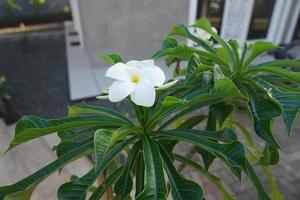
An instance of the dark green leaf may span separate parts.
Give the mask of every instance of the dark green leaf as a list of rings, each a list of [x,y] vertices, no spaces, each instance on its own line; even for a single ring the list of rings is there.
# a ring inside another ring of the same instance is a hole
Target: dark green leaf
[[[296,118],[299,111],[300,105],[300,93],[298,92],[285,91],[277,88],[266,81],[263,80],[259,78],[255,78],[255,79],[258,84],[258,86],[262,88],[269,96],[269,98],[273,100],[280,106],[283,117],[284,120],[288,131],[289,136],[290,135],[292,128],[294,122]]]
[[[164,168],[169,178],[169,179],[171,186],[172,196],[174,200],[201,200],[203,197],[203,191],[201,187],[196,183],[185,178],[179,173],[173,164],[172,159],[168,153],[164,148],[164,147],[160,145],[160,153],[163,160],[164,166]]]
[[[177,154],[173,154],[174,159],[185,164],[190,167],[202,174],[204,176],[210,181],[222,192],[223,196],[223,200],[234,200],[234,199],[226,189],[225,185],[224,184],[221,179],[217,177],[208,171],[203,168],[202,166],[195,162],[189,159]]]
[[[103,128],[108,128],[107,126],[103,127],[99,126],[91,126],[93,127],[82,128],[74,130],[70,130],[59,132],[58,133],[59,138],[61,139],[61,142],[74,142],[81,141],[86,138],[93,137],[96,130]]]
[[[123,125],[124,122],[122,120],[114,118],[104,117],[100,115],[94,114],[96,115],[85,115],[75,116],[58,119],[52,119],[48,120],[44,119],[34,116],[26,116],[21,118],[16,125],[15,132],[15,136],[13,140],[10,145],[10,149],[20,144],[35,138],[39,137],[59,131],[69,130],[74,128],[92,126],[106,126],[117,127]]]
[[[183,141],[193,144],[199,147],[204,149],[209,152],[220,158],[232,166],[236,167],[240,167],[244,166],[245,154],[244,148],[242,144],[237,141],[233,141],[229,143],[218,143],[211,140],[217,140],[222,139],[222,134],[216,132],[197,130],[185,130],[181,131],[175,130],[168,131],[162,131],[158,133],[162,136],[170,137],[172,139]]]
[[[68,109],[68,115],[71,116],[82,114],[101,114],[106,116],[113,117],[120,119],[131,124],[133,123],[126,117],[121,114],[120,113],[120,112],[114,110],[106,107],[95,106],[93,105],[89,105],[85,103],[81,103],[81,104],[74,106],[69,106]]]
[[[99,169],[99,167],[103,166],[103,165],[102,161],[106,159],[106,155],[109,151],[110,149],[110,144],[112,137],[112,132],[108,130],[102,129],[100,129],[95,132],[94,140],[95,154],[96,161],[95,170],[98,171]]]
[[[279,68],[275,68],[272,66],[268,66],[270,67],[253,67],[246,72],[248,73],[265,72],[266,72],[277,75],[286,79],[287,80],[293,81],[299,84],[300,82],[300,72],[293,72],[286,70],[284,70]]]
[[[186,120],[177,127],[177,129],[190,129],[192,128],[207,118],[207,116],[205,115],[197,115],[199,116],[194,116]]]
[[[7,195],[16,193],[20,193],[30,191],[40,182],[56,171],[58,170],[72,161],[82,156],[89,154],[93,151],[93,143],[89,143],[81,146],[78,146],[72,150],[58,158],[58,159],[41,169],[36,172],[30,176],[14,184],[9,186],[5,186],[0,188],[0,199],[2,200]]]
[[[113,160],[116,155],[120,152],[129,144],[136,138],[133,137],[128,139],[127,139],[120,142],[113,147],[110,151],[106,153],[104,157],[98,165],[97,169],[93,168],[85,175],[79,179],[72,182],[69,182],[64,184],[59,188],[57,196],[59,200],[82,200],[86,198],[86,194],[88,190],[95,181],[96,179],[103,171]]]
[[[145,168],[143,158],[143,153],[141,152],[139,152],[136,159],[135,170],[136,181],[136,185],[135,198],[143,191],[144,187],[144,174]]]
[[[210,23],[207,19],[203,18],[201,18],[197,20],[193,26],[200,28],[204,30],[210,34],[214,40],[215,40],[223,47],[226,52],[232,63],[231,62],[232,66],[235,63],[235,59],[234,53],[231,48],[229,44],[221,38],[218,34],[213,31]]]
[[[249,98],[249,105],[252,118],[253,118],[255,131],[259,137],[260,137],[264,140],[271,145],[279,147],[271,131],[271,120],[275,117],[280,116],[280,109],[278,105],[269,99],[259,99],[251,88],[247,86],[246,88]]]
[[[140,149],[141,145],[140,143],[136,143],[132,148],[128,154],[128,156],[126,164],[121,176],[120,177],[116,183],[114,189],[114,190],[117,196],[118,195],[121,200],[125,200],[126,198],[130,193],[132,189],[133,183],[132,178],[130,173],[136,157],[138,152]]]
[[[122,167],[118,169],[106,178],[104,182],[99,186],[89,199],[90,200],[97,200],[101,199],[102,195],[107,191],[109,187],[117,181],[121,175],[123,171],[123,167]]]
[[[145,170],[145,187],[143,191],[136,199],[139,200],[166,200],[167,190],[164,178],[163,165],[160,154],[159,149],[156,143],[151,139],[147,137],[144,138],[143,147],[144,156]]]
[[[192,34],[190,32],[186,26],[182,24],[181,24],[172,28],[171,33],[170,31],[169,36],[182,36],[187,38],[195,42],[206,50],[210,52],[215,53],[215,50],[210,46],[205,41],[200,38],[196,37]]]
[[[223,102],[216,104],[210,106],[210,110],[219,123],[221,127],[229,115],[233,112],[234,108],[234,106],[230,104],[227,104]]]
[[[261,63],[257,65],[253,66],[253,68],[256,67],[263,67],[267,66],[276,67],[300,67],[300,60],[274,60],[276,61],[271,61],[263,63]]]

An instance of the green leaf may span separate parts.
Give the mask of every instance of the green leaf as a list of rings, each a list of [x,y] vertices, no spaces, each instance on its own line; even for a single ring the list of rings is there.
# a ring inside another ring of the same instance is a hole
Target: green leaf
[[[189,80],[193,77],[195,76],[195,72],[197,68],[201,65],[199,58],[196,54],[193,54],[189,60],[187,69],[186,78],[188,80]]]
[[[152,57],[153,59],[157,59],[163,56],[164,52],[168,49],[170,49],[174,48],[178,46],[178,43],[176,39],[172,38],[166,38],[163,42],[160,48]],[[172,61],[174,58],[173,56]]]
[[[74,149],[74,148],[78,146],[79,145],[75,142],[63,142],[61,143],[57,146],[56,151],[57,157],[60,157],[65,154],[69,152]]]
[[[209,168],[215,159],[217,157],[212,153],[211,153],[208,151],[202,148],[200,148],[196,146],[196,148],[195,146],[197,152],[201,155],[203,163],[204,163],[205,170],[207,170],[208,172]]]
[[[185,164],[203,175],[205,177],[211,182],[219,189],[223,196],[223,200],[234,200],[234,199],[226,189],[225,185],[220,178],[217,177],[206,170],[200,165],[197,163],[189,159],[177,154],[173,154],[174,159]]]
[[[145,187],[143,191],[136,199],[139,200],[166,200],[167,190],[164,178],[163,165],[160,154],[159,149],[156,143],[151,139],[147,137],[144,138],[143,147],[144,156],[145,172]]]
[[[77,180],[63,184],[59,189],[58,191],[57,198],[60,200],[83,200],[86,198],[86,194],[88,190],[95,181],[97,177],[101,174],[106,167],[113,161],[115,156],[119,153],[128,145],[136,139],[133,137],[122,141],[117,144],[108,152],[104,155],[104,157],[98,165],[97,169],[94,168],[90,170],[87,174]]]
[[[211,35],[214,40],[215,40],[223,47],[231,61],[232,62],[231,65],[235,64],[239,64],[235,61],[235,57],[233,52],[229,44],[221,38],[218,34],[213,31],[210,23],[207,19],[203,18],[201,18],[197,20],[193,26],[196,27],[200,28],[204,30]]]
[[[53,162],[39,170],[30,176],[16,183],[9,186],[5,186],[0,188],[0,200],[4,199],[6,195],[17,193],[22,194],[22,192],[24,192],[23,194],[29,194],[31,191],[36,185],[37,184],[62,167],[66,165],[72,161],[82,156],[92,153],[93,149],[93,143],[89,143],[81,146],[78,146],[72,150],[67,153],[63,155]]]
[[[81,141],[87,138],[92,137],[93,137],[96,130],[103,128],[107,128],[107,126],[90,126],[92,127],[87,127],[81,128],[74,130],[70,130],[58,132],[58,135],[61,140],[61,142],[76,142]]]
[[[170,107],[178,105],[186,103],[185,102],[185,101],[176,97],[170,96],[166,96],[162,102],[161,103],[162,106],[167,108]]]
[[[247,99],[239,90],[233,82],[229,78],[225,77],[224,77],[220,79],[219,78],[216,82],[215,80],[215,88],[216,92],[215,95],[217,96],[221,96],[225,97],[236,98],[245,101],[247,101]]]
[[[267,165],[265,166],[272,165],[276,165],[279,161],[279,153],[277,148],[273,146],[271,146],[267,144],[266,145],[263,152],[262,156],[258,162],[258,164],[263,165]]]
[[[169,34],[169,36],[182,36],[187,38],[195,42],[206,50],[210,52],[215,53],[215,50],[210,46],[205,41],[200,38],[196,37],[192,34],[190,32],[186,26],[182,24],[181,24],[172,28]]]
[[[112,136],[112,132],[108,130],[102,129],[100,129],[95,132],[94,140],[95,154],[96,161],[95,170],[96,171],[100,170],[98,169],[103,165],[102,161],[106,159],[106,155],[110,149],[109,146]]]
[[[234,106],[230,104],[227,104],[223,102],[216,104],[210,106],[210,110],[219,123],[221,127],[229,115],[233,112],[234,108]]]
[[[115,53],[113,54],[105,54],[101,56],[103,60],[110,64],[112,64],[112,65],[120,62],[123,63],[124,63],[124,59],[119,54],[115,54]]]
[[[141,145],[140,143],[136,143],[132,148],[128,154],[127,161],[121,176],[120,177],[117,181],[114,188],[116,195],[118,195],[121,200],[125,200],[126,198],[130,193],[132,189],[133,183],[132,178],[130,172],[135,160],[138,153],[140,149]]]
[[[144,188],[144,174],[145,168],[143,158],[143,153],[141,152],[139,152],[136,159],[135,170],[136,181],[135,185],[136,185],[135,197],[136,199],[138,195],[141,194]]]
[[[246,88],[249,98],[249,104],[250,112],[254,122],[254,126],[256,134],[270,145],[279,147],[272,133],[271,128],[271,120],[276,117],[281,115],[280,114],[280,107],[275,103],[269,99],[268,98],[264,99],[261,99],[257,97],[254,91],[254,90],[247,86]]]
[[[179,173],[173,164],[172,159],[163,146],[159,145],[160,153],[163,160],[164,166],[164,168],[169,178],[169,179],[171,186],[172,196],[174,200],[199,200],[203,198],[203,191],[201,187],[196,183],[185,178]]]
[[[16,125],[15,132],[15,136],[13,140],[10,145],[9,149],[10,149],[20,144],[35,138],[47,135],[48,134],[54,133],[58,131],[62,131],[69,130],[74,128],[92,126],[108,126],[115,127],[122,126],[124,122],[121,120],[114,118],[105,117],[100,115],[95,114],[93,115],[84,115],[68,117],[57,119],[52,119],[48,120],[44,119],[34,116],[26,116],[21,118]]]
[[[126,117],[119,112],[109,108],[105,107],[96,106],[85,104],[87,103],[80,103],[79,105],[73,106],[69,106],[68,109],[68,114],[69,116],[73,116],[83,114],[99,114],[111,117],[114,117],[129,123],[130,124],[132,124],[132,122]]]
[[[105,179],[105,180],[96,190],[89,199],[90,200],[99,200],[108,189],[111,186],[118,180],[122,173],[124,168],[122,167],[115,171]]]
[[[247,71],[247,74],[252,74],[258,72],[266,72],[277,75],[291,81],[293,81],[297,83],[300,83],[300,72],[294,72],[286,70],[284,70],[279,68],[275,68],[272,66],[268,66],[270,67],[253,67]]]
[[[222,78],[215,80],[214,93],[211,94],[206,88],[191,92],[181,99],[187,101],[186,103],[180,106],[174,106],[169,109],[158,112],[156,114],[151,121],[153,124],[171,113],[177,111],[181,111],[165,122],[159,129],[160,130],[164,128],[172,122],[188,113],[189,113],[205,106],[214,104],[222,102],[228,99],[235,98],[245,101],[248,99],[243,95],[241,93],[232,81],[229,78],[223,77]]]
[[[246,159],[245,164],[245,171],[250,179],[253,185],[255,186],[257,193],[258,200],[271,200],[271,199],[265,190],[262,184],[256,174],[254,170],[248,161]]]
[[[189,47],[184,43],[178,43],[176,47],[165,49],[164,51],[160,51],[159,54],[155,55],[155,58],[159,58],[165,56],[174,56],[179,59],[182,60],[188,61],[193,54],[195,53],[200,56],[201,59],[212,60],[210,61],[218,64],[221,66],[228,66],[228,64],[219,56],[215,54],[205,51],[204,51]]]
[[[192,128],[207,118],[207,116],[205,115],[197,115],[199,116],[194,116],[186,120],[177,127],[176,129],[190,129]]]
[[[229,143],[225,143],[226,139],[227,138],[223,138],[221,134],[217,132],[197,130],[172,130],[168,131],[160,131],[158,135],[169,137],[169,138],[193,144],[213,154],[232,166],[235,167],[240,167],[244,166],[245,156],[245,151],[243,145],[237,141],[233,141]],[[223,140],[223,143],[218,143],[211,140],[219,141],[220,139]]]
[[[265,53],[271,50],[272,49],[278,48],[278,46],[270,42],[260,41],[256,41],[251,47],[252,50],[250,55],[243,65],[244,70],[255,58],[256,58],[264,53]]]
[[[294,122],[298,114],[300,106],[300,93],[298,92],[285,91],[278,88],[277,88],[268,82],[263,80],[259,78],[255,78],[255,81],[259,84],[256,84],[268,94],[270,99],[271,99],[275,102],[280,106],[284,121],[286,125],[288,132],[289,136],[290,135]]]
[[[268,66],[275,67],[300,67],[300,60],[276,60],[272,61],[261,63],[257,65],[253,66],[253,68],[256,67],[264,67]]]

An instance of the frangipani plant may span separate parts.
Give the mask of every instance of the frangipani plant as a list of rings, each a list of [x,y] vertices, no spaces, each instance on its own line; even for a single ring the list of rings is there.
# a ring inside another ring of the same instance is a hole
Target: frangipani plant
[[[278,162],[278,144],[272,134],[270,127],[271,120],[276,116],[283,115],[290,133],[292,124],[299,110],[300,94],[292,84],[299,84],[299,74],[282,69],[281,67],[300,65],[298,61],[276,61],[249,67],[252,61],[261,54],[276,46],[270,43],[258,42],[250,46],[245,45],[241,55],[238,52],[238,44],[234,41],[224,41],[213,31],[207,20],[201,19],[194,25],[210,34],[221,46],[215,47],[212,43],[197,37],[190,32],[188,27],[181,25],[172,29],[170,36],[178,35],[188,37],[205,50],[190,47],[171,38],[167,38],[160,49],[152,58],[166,57],[167,64],[177,63],[176,71],[183,78],[165,82],[165,76],[152,60],[124,62],[121,56],[114,54],[103,56],[112,66],[105,75],[116,80],[109,88],[108,93],[98,98],[116,101],[125,100],[133,111],[133,116],[127,117],[115,110],[105,107],[93,106],[83,103],[76,106],[70,106],[68,117],[48,120],[33,116],[25,116],[16,124],[15,135],[9,150],[27,141],[57,132],[61,140],[56,148],[57,160],[51,163],[30,176],[14,184],[0,188],[0,199],[29,199],[36,186],[48,176],[79,157],[95,154],[96,165],[86,175],[71,180],[60,187],[57,193],[57,199],[98,199],[113,186],[115,199],[145,199],[162,200],[167,198],[197,200],[206,198],[199,184],[183,176],[174,165],[175,160],[190,166],[207,178],[223,193],[223,199],[234,199],[226,189],[223,182],[209,171],[209,167],[215,159],[220,159],[224,164],[239,180],[243,172],[249,177],[257,191],[257,199],[282,198],[276,187],[276,181],[269,176],[273,183],[272,198],[264,188],[252,167],[253,164],[259,163],[269,172],[267,166]],[[234,119],[233,113],[238,108],[248,110],[252,117],[257,135],[267,144],[262,153],[255,145],[249,132]],[[174,147],[179,141],[192,144],[202,156],[204,165],[184,156],[173,152]],[[128,156],[124,164],[119,162],[118,155],[122,152],[127,152]],[[97,178],[103,174],[107,175],[105,181],[93,188]],[[197,115],[194,111],[209,108],[208,115]],[[205,130],[195,128],[197,124],[205,120],[207,125]],[[248,141],[242,143],[236,133],[244,133]],[[179,61],[187,61],[187,69],[181,69],[179,65]],[[283,82],[281,78],[288,78]],[[276,74],[276,77],[267,74]]]

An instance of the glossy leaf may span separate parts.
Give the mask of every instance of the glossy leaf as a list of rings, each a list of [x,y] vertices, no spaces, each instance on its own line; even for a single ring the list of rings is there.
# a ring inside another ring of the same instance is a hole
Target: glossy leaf
[[[222,180],[206,170],[200,165],[197,163],[189,159],[177,154],[174,154],[174,159],[185,164],[193,169],[198,172],[205,177],[217,187],[222,194],[223,196],[223,200],[234,200],[234,199],[227,190]]]
[[[292,128],[294,122],[298,114],[300,106],[300,93],[298,92],[287,91],[277,88],[273,85],[270,84],[270,83],[259,78],[255,78],[256,82],[257,82],[259,87],[265,91],[269,96],[269,98],[273,100],[280,106],[284,121],[286,125],[288,132],[289,136],[290,135]]]
[[[94,191],[92,195],[89,199],[90,200],[99,200],[108,189],[111,186],[118,180],[121,175],[123,171],[123,166],[115,171],[105,179],[105,181]]]
[[[113,160],[115,156],[119,153],[129,144],[136,138],[133,137],[122,141],[114,146],[110,151],[105,154],[104,158],[101,160],[102,162],[98,164],[98,168],[96,169],[94,168],[90,170],[87,174],[80,178],[74,181],[66,183],[61,186],[60,187],[58,191],[57,198],[60,200],[82,200],[86,198],[86,194],[88,190],[95,181],[96,179],[103,171]]]
[[[229,115],[233,112],[234,108],[234,106],[230,104],[226,104],[223,102],[221,103],[215,104],[210,106],[210,111],[214,116],[219,123],[221,127]]]
[[[267,66],[276,67],[300,67],[300,60],[274,60],[276,61],[272,61],[261,63],[257,65],[253,66],[253,68],[256,67],[263,67]]]
[[[227,54],[230,59],[231,63],[231,65],[236,64],[234,54],[229,44],[221,38],[218,34],[213,31],[210,23],[207,19],[203,18],[201,18],[197,20],[193,26],[196,27],[200,28],[204,30],[211,35],[214,40],[215,40],[223,47]]]
[[[87,103],[81,103],[81,104],[74,106],[69,106],[68,109],[68,114],[69,116],[73,116],[83,114],[100,114],[105,116],[114,117],[124,121],[130,124],[132,124],[132,122],[127,118],[125,116],[114,110],[106,107],[95,106],[86,104]]]
[[[180,24],[172,28],[169,34],[169,36],[182,36],[187,38],[195,42],[206,50],[210,52],[215,53],[215,50],[210,46],[205,42],[207,41],[201,40],[203,39],[197,37],[193,35],[185,25]]]
[[[259,137],[260,137],[268,143],[273,146],[275,146],[279,147],[271,131],[271,120],[276,117],[281,115],[280,114],[280,107],[275,103],[269,99],[259,99],[256,95],[254,91],[249,87],[246,87],[248,93],[249,99],[249,105],[252,118],[253,118],[255,131]]]
[[[141,146],[140,143],[136,143],[132,148],[128,154],[126,164],[122,173],[122,174],[118,180],[115,185],[114,190],[117,196],[119,196],[119,199],[124,200],[125,200],[128,195],[129,195],[132,189],[133,183],[131,175],[131,169],[133,165],[138,152],[139,151]]]
[[[174,165],[172,161],[172,159],[168,153],[164,148],[164,147],[160,145],[160,152],[164,164],[164,168],[169,178],[169,181],[171,185],[172,196],[174,200],[187,200],[185,199],[194,200],[201,200],[203,197],[203,193],[202,189],[198,184],[183,177],[177,170]]]
[[[221,134],[217,133],[213,134],[214,132],[209,131],[195,130],[185,130],[181,131],[173,130],[168,131],[163,131],[159,132],[159,135],[168,137],[172,139],[183,141],[193,144],[197,146],[206,150],[207,151],[212,153],[229,164],[234,167],[240,167],[244,166],[245,154],[244,148],[242,144],[237,141],[233,141],[229,143],[220,143],[214,142],[208,139],[209,138],[215,140],[223,139],[222,138]]]
[[[63,155],[53,162],[39,170],[30,176],[16,183],[9,186],[5,186],[0,188],[0,200],[4,199],[7,195],[11,194],[20,193],[22,194],[30,192],[36,185],[36,184],[40,182],[56,171],[58,170],[72,161],[82,156],[92,153],[93,149],[93,143],[88,143],[90,144],[85,144],[81,146],[78,146],[71,151]]]
[[[265,72],[277,75],[291,81],[293,81],[299,84],[300,82],[300,72],[293,72],[286,70],[281,69],[279,68],[275,68],[271,66],[269,67],[254,67],[247,71],[247,73]]]
[[[112,136],[112,132],[108,130],[102,129],[100,129],[95,132],[94,140],[95,154],[96,161],[95,170],[96,171],[98,171],[100,166],[104,165],[103,164],[102,162],[106,159],[106,155],[109,151],[110,150],[109,145],[111,141]]]
[[[161,157],[158,146],[157,145],[153,140],[147,137],[144,138],[143,147],[144,156],[145,170],[145,187],[143,191],[136,199],[139,200],[162,200],[166,199],[167,191],[167,190],[164,178],[163,165]]]
[[[141,152],[139,152],[136,159],[135,166],[135,183],[136,187],[135,194],[135,199],[143,191],[144,187],[144,177],[145,167],[143,159],[143,153]]]
[[[52,119],[48,120],[44,119],[34,116],[26,116],[21,118],[16,125],[15,132],[15,136],[13,140],[10,145],[10,149],[20,144],[35,138],[39,137],[59,131],[69,130],[74,128],[92,126],[106,126],[117,127],[123,125],[124,121],[114,118],[110,118],[94,114],[96,115],[84,115],[68,117],[63,118],[59,119]]]
[[[205,115],[197,115],[199,116],[194,116],[190,118],[189,118],[180,124],[177,128],[178,129],[190,129],[192,128],[207,118],[207,116]]]

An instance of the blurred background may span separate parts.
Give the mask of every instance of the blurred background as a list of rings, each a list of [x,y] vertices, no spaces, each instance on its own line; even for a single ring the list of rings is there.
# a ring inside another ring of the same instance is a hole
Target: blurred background
[[[24,115],[38,115],[45,118],[64,117],[67,113],[67,106],[84,100],[89,103],[110,106],[114,105],[94,99],[111,83],[103,75],[109,66],[101,60],[100,54],[117,52],[129,60],[141,60],[150,58],[155,51],[159,49],[161,43],[173,26],[180,23],[191,24],[200,17],[207,17],[221,36],[228,39],[233,38],[238,40],[240,44],[261,40],[272,41],[284,48],[260,57],[261,61],[277,59],[300,58],[300,0],[147,0],[0,0],[0,153],[4,150],[13,136],[14,122]],[[0,157],[0,186],[10,184],[31,173],[55,159],[51,146],[57,142],[57,137],[46,137],[18,147],[10,153]],[[279,181],[279,186],[288,199],[299,199],[300,193],[300,155],[300,146],[297,141],[297,133],[289,139],[285,137],[284,129],[279,121],[278,126],[278,139],[282,145],[282,162],[274,169],[275,175]],[[79,167],[75,165],[65,169],[61,175],[52,175],[47,183],[43,183],[34,194],[33,199],[55,199],[55,190],[73,173],[82,173],[92,165],[88,159],[81,159]],[[216,171],[220,177],[225,178],[231,191],[239,199],[253,199],[255,192],[246,181],[239,184],[222,166],[217,163],[212,170]],[[187,168],[184,172],[201,183],[207,188],[207,199],[219,199],[218,192],[207,182]],[[300,126],[299,121],[295,123],[295,133],[299,132]],[[122,110],[127,109],[114,104],[115,108]],[[157,61],[160,66],[164,65],[164,61]],[[244,124],[251,127],[251,124]]]

